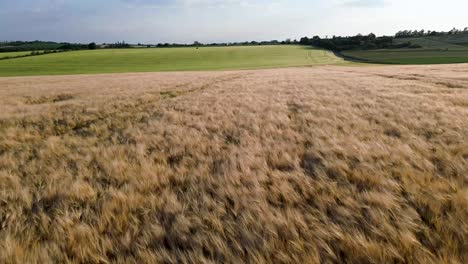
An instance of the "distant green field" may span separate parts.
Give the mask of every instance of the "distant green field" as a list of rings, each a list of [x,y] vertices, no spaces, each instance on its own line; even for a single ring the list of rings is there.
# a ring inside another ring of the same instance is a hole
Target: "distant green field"
[[[8,57],[12,57],[10,58],[21,56],[28,55],[32,52],[28,51],[23,51],[25,52],[8,52],[0,53],[0,59]]]
[[[365,51],[348,51],[342,52],[343,55],[354,58],[356,59],[374,63],[403,64],[433,64],[456,63],[468,63],[468,50],[450,50],[446,51],[432,50],[421,50],[416,49],[412,50],[387,50]]]
[[[281,45],[279,46],[258,46],[226,47],[178,48],[130,49],[100,50],[92,50],[69,52],[5,60],[0,60],[0,76],[60,75],[67,74],[121,73],[126,72],[178,71],[199,70],[257,69],[262,68],[332,64],[350,64],[332,53],[332,52],[300,46]]]
[[[396,44],[397,43],[410,42],[413,44],[421,45],[423,49],[439,49],[460,50],[464,50],[467,48],[457,44],[448,42],[444,42],[440,39],[425,37],[422,37],[418,38],[411,38],[395,39]]]
[[[361,61],[365,61],[375,63],[402,64],[433,64],[456,63],[468,63],[468,34],[460,34],[458,35],[451,35],[431,37],[407,38],[399,39],[395,39],[396,43],[410,42],[422,46],[422,48],[410,49],[398,49],[376,50],[370,50],[366,51],[362,50],[350,51],[341,52],[344,56]]]
[[[425,37],[431,40],[448,43],[454,44],[467,43],[468,43],[468,34],[456,34],[452,35],[448,35],[436,36]]]
[[[24,42],[20,45],[13,45],[12,47],[11,43],[0,43],[0,51],[9,52],[24,51],[28,51],[37,50],[35,51],[44,50],[51,50],[60,49],[60,48],[63,44],[51,42],[41,42],[36,41],[32,42]]]

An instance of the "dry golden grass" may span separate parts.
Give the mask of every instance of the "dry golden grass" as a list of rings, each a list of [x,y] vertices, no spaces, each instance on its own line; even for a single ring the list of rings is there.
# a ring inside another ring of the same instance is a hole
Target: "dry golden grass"
[[[391,67],[326,67],[202,73],[166,73],[16,78],[0,78],[0,263],[240,263],[467,263],[468,253],[468,65],[453,66]]]

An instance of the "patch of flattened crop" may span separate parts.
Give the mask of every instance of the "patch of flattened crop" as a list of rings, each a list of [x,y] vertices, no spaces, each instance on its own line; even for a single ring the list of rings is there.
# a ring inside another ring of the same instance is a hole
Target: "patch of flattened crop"
[[[31,96],[25,97],[24,103],[30,105],[43,104],[50,103],[54,103],[71,100],[74,99],[74,96],[70,94],[59,94],[55,95],[49,96],[29,97]]]
[[[163,99],[168,98],[172,98],[177,97],[180,93],[180,91],[162,91],[161,93],[160,91],[160,95]]]
[[[389,137],[397,138],[401,138],[401,132],[398,128],[394,127],[389,127],[384,130],[384,134]]]
[[[322,158],[314,153],[308,152],[302,156],[301,162],[301,166],[302,168],[306,173],[306,174],[314,178],[318,176],[318,172],[319,170],[323,170],[325,167]]]
[[[426,78],[426,76],[422,74],[408,74],[411,76],[417,77]]]
[[[452,98],[452,100],[451,100],[453,105],[455,106],[464,107],[468,107],[468,99],[460,98]]]
[[[410,76],[400,75],[390,75],[380,74],[375,75],[381,77],[385,78],[394,79],[395,79],[407,81],[410,80],[418,80],[421,78],[414,77],[415,75]]]
[[[233,75],[223,78],[219,78],[214,80],[214,81],[206,83],[198,87],[186,90],[172,90],[160,91],[159,94],[160,95],[162,99],[173,98],[187,94],[207,89],[208,88],[213,85],[235,80],[240,78],[244,75]],[[181,88],[189,84],[183,84],[175,86],[175,88]]]
[[[465,88],[464,86],[457,83],[446,81],[438,81],[440,82],[436,82],[435,84],[447,87],[448,88]]]
[[[289,102],[288,104],[288,108],[291,112],[295,114],[301,112],[299,111],[303,110],[303,106],[300,105],[294,102]]]
[[[425,80],[423,75],[416,74],[404,75],[393,75],[377,74],[376,76],[382,77],[384,78],[395,79],[405,81],[423,81],[428,82],[426,78]],[[442,81],[437,81],[433,82],[429,81],[430,84],[431,83],[438,85],[444,86],[447,88],[466,88],[461,84],[459,83],[446,80],[440,80]]]

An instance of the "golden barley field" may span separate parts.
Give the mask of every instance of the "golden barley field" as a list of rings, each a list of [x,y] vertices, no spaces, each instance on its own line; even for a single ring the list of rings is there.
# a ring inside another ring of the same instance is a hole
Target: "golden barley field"
[[[346,67],[332,66],[242,71],[147,73],[0,78],[0,263],[468,263],[468,64],[459,65]]]

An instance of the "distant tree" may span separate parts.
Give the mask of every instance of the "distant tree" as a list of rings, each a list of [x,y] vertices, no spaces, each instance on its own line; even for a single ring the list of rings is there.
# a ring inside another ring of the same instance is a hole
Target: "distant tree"
[[[88,44],[88,49],[93,50],[95,50],[97,47],[96,43],[93,42]]]
[[[126,43],[124,42],[126,41],[121,41],[123,42],[118,42],[113,44],[109,44],[105,47],[107,48],[111,48],[115,49],[122,48],[131,48],[131,45]]]
[[[303,45],[308,45],[309,43],[309,38],[307,37],[302,37],[299,41],[300,44]]]
[[[454,27],[453,29],[449,31],[449,34],[456,34],[460,31]]]
[[[351,50],[369,50],[373,49],[396,48],[403,48],[412,46],[410,42],[402,43],[393,43],[394,37],[388,36],[377,37],[375,34],[371,33],[371,34],[365,36],[361,34],[349,37],[333,36],[333,38],[329,38],[321,39],[320,37],[316,36],[308,40],[309,45],[311,45],[325,49],[336,51]],[[399,32],[399,36],[403,37],[408,35],[408,33],[412,33],[414,31],[408,31],[404,32]],[[306,38],[302,38],[302,43],[305,43]]]
[[[463,31],[464,33],[468,33],[468,27],[465,27]]]

